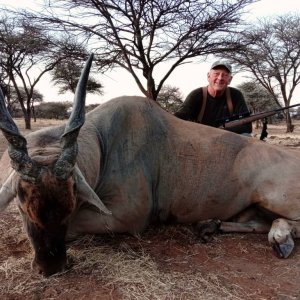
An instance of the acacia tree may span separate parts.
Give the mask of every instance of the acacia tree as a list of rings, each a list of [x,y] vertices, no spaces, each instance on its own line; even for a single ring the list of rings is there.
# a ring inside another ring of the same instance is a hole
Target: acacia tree
[[[80,77],[82,66],[79,62],[77,62],[73,59],[67,59],[62,61],[57,64],[51,72],[52,78],[55,85],[59,86],[59,94],[62,94],[68,91],[75,93],[76,87]],[[102,95],[103,93],[103,87],[101,83],[100,83],[94,78],[90,74],[87,84],[87,92],[92,93],[96,93]]]
[[[157,98],[157,101],[163,108],[172,113],[176,112],[179,108],[180,106],[183,102],[183,97],[178,87],[176,87],[168,85],[164,85],[160,91],[160,92]]]
[[[15,92],[24,116],[25,128],[30,130],[31,126],[32,107],[34,99],[34,93],[37,83],[41,80],[42,76],[54,68],[57,64],[65,59],[71,59],[72,55],[78,58],[80,52],[82,60],[83,46],[78,50],[79,46],[69,39],[61,35],[59,39],[49,35],[47,28],[41,26],[41,24],[34,23],[34,20],[22,15],[11,12],[7,15],[0,16],[0,61],[2,85],[12,85]]]
[[[45,4],[45,8],[48,8],[48,13],[41,12],[30,17],[46,23],[48,28],[51,23],[53,29],[69,31],[75,34],[80,34],[89,41],[89,45],[97,55],[99,67],[113,67],[117,66],[126,69],[132,76],[143,94],[155,100],[164,83],[175,68],[192,58],[237,49],[237,44],[232,41],[229,34],[236,31],[245,7],[256,0],[225,0],[220,1],[200,0],[125,0],[48,0]],[[156,71],[161,63],[168,64],[168,68],[156,83],[157,76]]]
[[[252,80],[247,82],[241,83],[238,87],[242,92],[245,98],[248,107],[253,113],[257,113],[265,111],[274,109],[279,108],[277,104],[274,102],[273,97],[269,92],[256,81]],[[261,120],[257,120],[256,123],[255,127],[257,128],[260,126]]]
[[[7,93],[7,98],[6,96],[7,102],[7,107],[10,113],[13,115],[21,109],[20,102],[19,103],[18,98],[19,94],[21,94],[23,100],[24,99],[26,98],[26,93],[23,87],[18,87],[18,91],[15,90],[14,87],[9,86],[8,89],[9,89],[9,93]],[[43,102],[43,95],[39,92],[35,90],[34,90],[32,94],[31,102],[30,104],[31,110],[34,120],[36,122],[35,106],[34,104]]]
[[[244,47],[239,49],[234,53],[228,54],[228,58],[239,66],[244,70],[249,71],[252,75],[268,92],[272,97],[274,102],[280,107],[283,102],[285,106],[289,106],[295,89],[300,81],[300,74],[299,70],[300,64],[300,17],[296,14],[286,14],[273,19],[264,19],[259,21],[257,25],[251,25],[251,27],[238,37]],[[286,115],[287,132],[292,132],[294,128],[288,111]]]
[[[271,94],[262,86],[257,81],[253,80],[251,81],[244,82],[238,85],[238,90],[239,88],[242,92],[245,98],[247,105],[253,113],[257,113],[262,112],[268,110],[275,109],[281,107],[276,103],[275,103],[273,99],[273,95]]]
[[[30,75],[33,71],[35,65],[40,64],[44,59],[46,50],[50,47],[49,41],[44,34],[42,29],[31,25],[29,20],[25,18],[19,18],[16,16],[10,15],[8,16],[3,16],[0,20],[0,61],[2,72],[5,73],[8,80],[12,85],[16,94],[24,115],[25,125],[27,129],[31,129],[31,107],[34,88],[44,73],[53,67],[53,63],[48,63],[43,70],[39,71],[35,77]]]

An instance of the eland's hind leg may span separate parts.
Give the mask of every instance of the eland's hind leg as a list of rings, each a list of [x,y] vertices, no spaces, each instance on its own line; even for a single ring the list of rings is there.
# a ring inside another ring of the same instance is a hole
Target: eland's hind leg
[[[271,223],[264,213],[255,206],[251,206],[241,212],[233,217],[228,221],[222,221],[214,219],[203,221],[197,222],[196,227],[199,236],[202,241],[207,242],[210,240],[213,234],[218,232],[229,233],[235,232],[242,233],[268,233],[271,227]]]
[[[300,238],[300,221],[293,221],[282,218],[277,218],[279,219],[274,220],[271,226],[268,222],[258,221],[250,221],[241,223],[231,222],[222,222],[219,229],[222,232],[243,232],[245,233],[249,232],[262,233],[268,233],[268,240],[274,251],[276,255],[280,258],[286,258],[290,255],[294,248],[294,238]]]

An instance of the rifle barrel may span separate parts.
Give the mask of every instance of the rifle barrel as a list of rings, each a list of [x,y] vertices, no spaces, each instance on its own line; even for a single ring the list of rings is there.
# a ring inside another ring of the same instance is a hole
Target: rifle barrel
[[[300,103],[281,108],[266,112],[264,112],[250,116],[227,122],[223,124],[223,128],[230,128],[246,124],[250,123],[254,121],[268,117],[276,114],[280,111],[288,109],[293,107],[300,106]]]

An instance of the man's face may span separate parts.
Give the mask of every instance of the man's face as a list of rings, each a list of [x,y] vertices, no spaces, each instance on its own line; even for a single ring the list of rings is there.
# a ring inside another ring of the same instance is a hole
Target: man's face
[[[209,85],[215,92],[220,92],[225,91],[225,90],[230,83],[232,79],[231,73],[229,73],[227,69],[224,67],[220,66],[210,70],[207,76]]]

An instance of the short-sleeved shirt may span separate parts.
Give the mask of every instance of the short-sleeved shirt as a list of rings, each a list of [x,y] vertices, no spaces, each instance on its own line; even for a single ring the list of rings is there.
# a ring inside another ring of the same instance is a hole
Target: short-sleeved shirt
[[[219,127],[220,125],[219,121],[228,118],[230,114],[227,104],[226,93],[219,97],[214,97],[207,93],[207,99],[205,109],[201,123],[210,126],[215,127]],[[184,102],[178,111],[174,115],[182,119],[190,121],[197,122],[198,117],[203,103],[203,94],[202,87],[194,90],[189,94]],[[233,115],[245,114],[249,113],[249,111],[246,104],[242,93],[237,89],[231,87],[229,88],[233,107]],[[252,123],[242,125],[226,129],[239,134],[244,133],[252,133]]]

